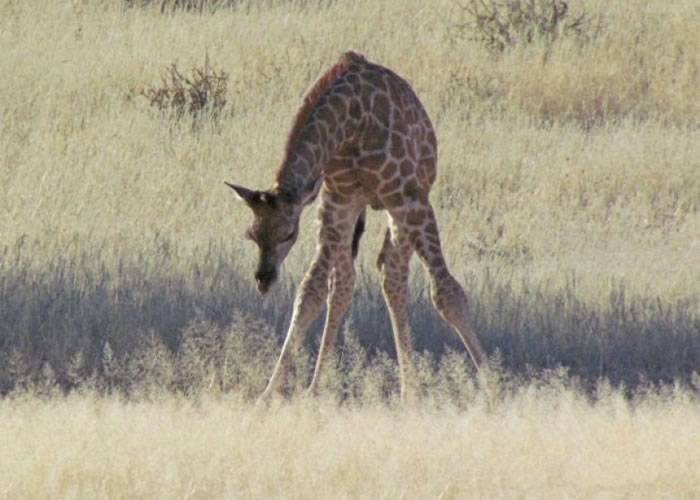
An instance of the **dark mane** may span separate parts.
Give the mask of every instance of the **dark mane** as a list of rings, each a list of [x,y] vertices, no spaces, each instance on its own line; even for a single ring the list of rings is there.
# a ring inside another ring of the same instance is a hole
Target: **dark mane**
[[[342,55],[339,61],[320,76],[310,89],[306,93],[302,104],[298,110],[288,137],[285,150],[285,162],[290,156],[303,131],[304,127],[322,95],[345,73],[353,63],[362,62],[367,60],[361,55],[352,51],[348,51]]]

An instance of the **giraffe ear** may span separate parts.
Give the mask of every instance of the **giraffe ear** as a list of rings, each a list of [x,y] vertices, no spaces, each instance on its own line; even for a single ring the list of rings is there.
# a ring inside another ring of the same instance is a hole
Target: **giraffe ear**
[[[260,204],[262,200],[261,199],[261,193],[258,191],[251,190],[247,188],[229,183],[225,181],[223,182],[232,189],[236,198],[243,201],[252,208]]]
[[[313,202],[317,196],[323,183],[323,176],[321,175],[316,179],[309,182],[306,186],[304,192],[301,197],[302,205],[307,205]]]

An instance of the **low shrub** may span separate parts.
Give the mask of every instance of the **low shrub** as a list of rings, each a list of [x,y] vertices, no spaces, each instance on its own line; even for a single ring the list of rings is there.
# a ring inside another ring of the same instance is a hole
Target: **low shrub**
[[[204,116],[216,119],[220,116],[227,103],[226,97],[227,85],[229,76],[225,71],[216,69],[211,65],[207,55],[203,65],[193,67],[188,74],[182,73],[175,62],[162,72],[160,83],[133,90],[131,93],[146,98],[151,106],[177,120],[189,115],[196,123]]]
[[[567,3],[562,0],[470,0],[460,5],[467,19],[459,27],[461,31],[467,31],[469,37],[495,52],[501,52],[513,47],[527,45],[537,41],[552,42],[563,36],[574,37],[582,41],[593,38],[599,29],[600,23],[595,22],[592,16],[584,12],[572,14]]]

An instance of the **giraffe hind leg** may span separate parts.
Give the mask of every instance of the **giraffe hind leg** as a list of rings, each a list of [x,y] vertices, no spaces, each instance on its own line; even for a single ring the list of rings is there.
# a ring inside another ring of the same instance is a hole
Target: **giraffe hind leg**
[[[486,355],[473,329],[469,309],[469,301],[463,288],[452,275],[447,267],[441,248],[436,221],[432,208],[429,204],[423,209],[425,217],[420,231],[413,233],[412,243],[419,257],[430,276],[432,302],[440,315],[456,332],[460,337],[476,367],[479,368],[486,360]]]

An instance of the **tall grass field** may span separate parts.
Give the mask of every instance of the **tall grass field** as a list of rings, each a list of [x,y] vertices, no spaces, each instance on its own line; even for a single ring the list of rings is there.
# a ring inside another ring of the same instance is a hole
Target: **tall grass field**
[[[508,0],[334,0],[75,0],[68,2],[0,1],[0,498],[700,498],[700,6],[696,1]],[[318,348],[321,320],[309,332],[290,397],[255,406],[273,366],[290,319],[295,290],[311,260],[318,230],[314,205],[304,213],[300,237],[286,261],[281,282],[263,299],[254,289],[257,248],[242,236],[252,216],[232,197],[223,180],[261,189],[271,185],[296,111],[313,80],[350,48],[410,80],[435,124],[440,150],[437,180],[431,194],[448,263],[472,298],[475,329],[489,356],[488,393],[476,378],[461,343],[432,309],[426,276],[416,259],[411,272],[411,317],[421,400],[411,406],[398,402],[398,374],[391,328],[374,264],[388,223],[384,212],[371,212],[357,261],[355,296],[320,398],[303,396]]]

